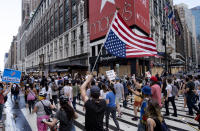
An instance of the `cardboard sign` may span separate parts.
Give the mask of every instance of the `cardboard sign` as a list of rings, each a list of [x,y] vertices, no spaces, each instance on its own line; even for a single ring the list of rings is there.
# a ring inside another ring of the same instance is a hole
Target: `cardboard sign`
[[[4,69],[4,71],[2,79],[3,82],[20,83],[21,75],[21,71],[14,70],[10,69]]]
[[[107,77],[111,80],[115,80],[116,76],[115,72],[113,71],[115,70],[108,70],[110,71],[106,71],[106,73]]]

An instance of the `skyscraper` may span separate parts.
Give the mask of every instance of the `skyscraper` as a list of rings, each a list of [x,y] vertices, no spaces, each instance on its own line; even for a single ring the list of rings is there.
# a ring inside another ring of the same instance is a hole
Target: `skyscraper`
[[[191,9],[192,13],[195,17],[196,33],[197,38],[200,42],[200,6],[196,6],[198,7],[195,7]]]

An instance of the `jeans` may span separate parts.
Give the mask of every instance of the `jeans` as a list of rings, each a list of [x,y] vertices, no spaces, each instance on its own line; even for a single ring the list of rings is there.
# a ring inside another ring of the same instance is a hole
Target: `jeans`
[[[189,114],[192,115],[193,115],[193,109],[197,111],[198,113],[199,111],[199,110],[193,101],[194,94],[188,94],[187,97],[187,106],[189,110]]]
[[[168,97],[168,101],[165,101],[166,114],[169,114],[169,108],[168,110],[169,104],[169,102],[171,102],[173,107],[174,113],[174,115],[177,115],[177,111],[175,103],[175,97],[174,96],[172,97]]]
[[[120,129],[119,126],[119,124],[116,118],[116,107],[107,107],[106,112],[106,129],[108,129],[109,121],[109,117],[110,113],[111,113],[113,120],[118,130]]]
[[[31,114],[31,107],[33,111],[34,105],[34,100],[28,100],[29,111]]]
[[[75,110],[76,110],[76,98],[78,97],[73,97],[73,99],[72,104]]]
[[[0,104],[0,120],[2,120],[2,116],[4,105],[5,104]]]
[[[14,100],[15,102],[18,98],[18,94],[14,94]]]

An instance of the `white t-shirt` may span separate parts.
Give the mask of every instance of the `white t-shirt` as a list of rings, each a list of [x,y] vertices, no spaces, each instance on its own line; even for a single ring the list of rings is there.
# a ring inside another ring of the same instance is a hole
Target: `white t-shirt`
[[[71,101],[73,96],[72,87],[70,86],[65,86],[63,87],[64,89],[64,95],[69,97]]]
[[[166,88],[167,92],[170,91],[169,97],[172,97],[172,92],[171,94],[172,90],[172,85],[168,84]]]
[[[105,94],[103,90],[100,91],[100,97],[101,95],[102,99],[106,99],[107,91]]]
[[[46,93],[47,95],[46,99],[49,100],[52,98],[52,91],[50,87],[49,87],[47,92],[45,87],[43,87],[41,91]]]

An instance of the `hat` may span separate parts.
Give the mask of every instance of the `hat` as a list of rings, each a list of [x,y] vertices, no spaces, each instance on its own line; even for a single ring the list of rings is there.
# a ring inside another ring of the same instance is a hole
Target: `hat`
[[[116,77],[115,80],[120,80],[120,78],[118,77]]]
[[[43,91],[42,90],[39,94],[39,96],[46,97],[47,95],[47,93]]]
[[[95,86],[93,86],[90,90],[91,94],[100,94],[100,90],[99,87]]]
[[[152,81],[157,82],[158,81],[157,77],[153,76],[149,79]]]
[[[146,95],[151,95],[151,88],[148,86],[144,86],[142,89],[142,93]]]

